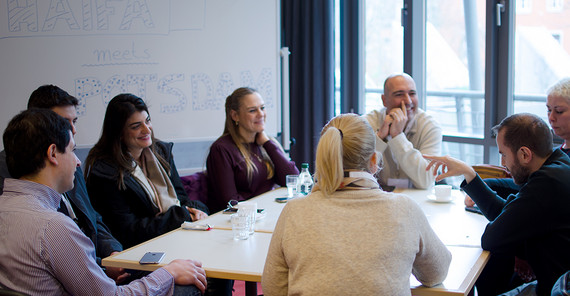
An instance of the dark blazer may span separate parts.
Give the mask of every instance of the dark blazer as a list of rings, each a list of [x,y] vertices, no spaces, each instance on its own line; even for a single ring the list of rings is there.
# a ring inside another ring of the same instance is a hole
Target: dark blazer
[[[72,205],[72,207],[77,217],[77,224],[86,236],[90,238],[94,245],[96,250],[97,259],[97,263],[101,265],[101,259],[108,256],[115,251],[123,251],[122,245],[114,238],[109,229],[102,221],[102,217],[93,207],[90,201],[89,195],[87,193],[86,186],[83,174],[79,166],[75,173],[74,188],[66,193]],[[10,177],[7,167],[5,151],[0,151],[0,192],[2,192],[4,182],[3,179]]]
[[[478,176],[467,185],[464,180],[461,187],[477,204],[489,222],[481,239],[482,248],[497,254],[516,256],[527,260],[532,268],[538,280],[537,289],[537,295],[550,295],[550,291],[555,282],[562,274],[570,269],[570,201],[569,195],[570,189],[570,157],[557,148],[545,162],[540,169],[530,174],[527,182],[521,185],[519,193],[509,195],[506,200],[500,197],[485,184]]]
[[[130,173],[124,176],[125,189],[120,189],[118,185],[118,167],[104,160],[96,160],[87,176],[87,190],[91,196],[96,196],[92,201],[93,205],[102,215],[115,237],[126,247],[130,247],[160,235],[177,228],[185,221],[192,221],[190,214],[184,206],[188,206],[209,213],[208,209],[202,202],[189,200],[176,169],[172,153],[173,143],[157,142],[157,152],[170,163],[170,178],[182,206],[172,206],[163,214],[157,215],[156,210],[143,188]]]

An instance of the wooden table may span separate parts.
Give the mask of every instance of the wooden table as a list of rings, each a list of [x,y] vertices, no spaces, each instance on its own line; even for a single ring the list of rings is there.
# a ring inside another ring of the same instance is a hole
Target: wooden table
[[[268,233],[256,233],[246,240],[234,240],[232,231],[215,229],[208,231],[200,231],[177,229],[112,256],[103,259],[103,266],[122,267],[130,269],[153,271],[175,259],[193,259],[201,261],[208,277],[249,281],[254,282],[260,282],[265,260],[272,234]],[[162,264],[139,265],[138,260],[147,252],[158,252],[166,252]]]
[[[275,198],[287,196],[287,192],[286,188],[280,188],[265,193],[250,200],[251,201],[256,201],[258,209],[264,209],[264,217],[256,222],[255,231],[258,232],[272,233],[275,227],[280,214],[286,203],[281,203],[275,202]],[[230,214],[223,214],[222,212],[218,212],[199,222],[209,224],[215,229],[231,230]]]
[[[429,200],[425,194],[432,194],[431,190],[404,189],[406,190],[398,190],[398,193],[404,194],[410,197],[419,204],[427,218],[431,226],[443,242],[448,246],[481,247],[481,237],[488,221],[483,215],[473,213],[465,211],[464,199],[465,195],[462,191],[456,190],[452,190],[453,200],[448,203],[439,203]]]
[[[120,267],[152,271],[176,259],[195,259],[201,261],[208,277],[260,282],[272,232],[281,211],[285,205],[274,201],[275,197],[286,195],[286,189],[282,188],[266,193],[255,198],[259,208],[264,208],[266,212],[265,217],[256,223],[256,232],[247,240],[239,241],[233,240],[228,214],[217,213],[199,222],[213,224],[214,229],[209,231],[197,231],[178,229],[114,255],[103,259],[103,266]],[[465,211],[463,205],[463,198],[459,191],[454,191],[455,199],[450,203],[436,203],[429,201],[426,197],[429,192],[424,190],[405,190],[401,193],[408,195],[418,203],[425,212],[429,222],[453,255],[447,278],[442,284],[432,288],[423,287],[412,275],[409,279],[413,295],[467,295],[472,288],[477,278],[488,260],[489,253],[480,249],[480,236],[488,222],[483,216]],[[161,265],[139,265],[138,260],[148,251],[159,251],[167,253]]]
[[[396,192],[407,195],[419,204],[427,218],[430,225],[452,253],[452,260],[447,277],[442,284],[432,288],[423,287],[412,275],[410,281],[413,295],[467,295],[472,289],[478,277],[489,259],[489,252],[481,249],[481,236],[489,220],[482,215],[465,211],[464,201],[465,195],[461,190],[452,190],[452,201],[447,203],[437,203],[427,198],[428,194],[433,194],[433,189],[428,190],[406,189],[397,189]]]

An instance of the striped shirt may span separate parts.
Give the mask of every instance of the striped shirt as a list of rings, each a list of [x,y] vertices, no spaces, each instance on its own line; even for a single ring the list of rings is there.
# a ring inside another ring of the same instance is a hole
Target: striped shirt
[[[136,280],[125,286],[116,286],[115,282],[105,274],[96,262],[95,249],[90,239],[83,234],[76,224],[67,216],[57,211],[62,195],[47,186],[32,182],[14,179],[5,179],[4,192],[0,197],[0,283],[6,287],[32,295],[173,295],[174,281],[172,275],[162,268],[141,279]]]

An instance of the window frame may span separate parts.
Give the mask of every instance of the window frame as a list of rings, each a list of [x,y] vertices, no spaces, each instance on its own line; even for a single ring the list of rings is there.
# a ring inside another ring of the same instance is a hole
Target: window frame
[[[448,134],[444,131],[443,142],[481,145],[484,151],[483,163],[499,164],[500,160],[495,140],[491,134],[491,128],[513,112],[513,77],[515,6],[512,1],[494,0],[486,0],[485,41],[485,67],[484,96],[485,100],[484,131],[483,138],[477,137],[461,136]],[[426,40],[426,0],[403,0],[402,21],[404,28],[404,60],[403,71],[414,77],[420,98],[426,98],[426,56],[425,52]],[[366,93],[379,91],[364,89],[364,62],[355,63],[360,69],[352,69],[350,73],[354,75],[362,75],[359,79],[351,79],[356,82],[342,82],[347,73],[341,65],[341,81],[340,92],[341,112],[362,112]],[[347,0],[339,0],[341,4],[340,8],[341,18],[345,10],[350,9],[352,18],[344,17],[345,22],[340,28],[340,35],[358,33],[363,35],[357,39],[360,41],[347,44],[341,44],[341,58],[343,52],[362,52],[362,41],[364,37],[364,29],[354,30],[354,27],[364,26],[359,20],[365,19],[364,10],[364,0],[351,1]],[[352,95],[359,93],[360,103],[354,103],[343,98],[351,97],[346,89],[353,88]],[[426,100],[422,99],[419,107],[425,109]],[[363,92],[355,92],[354,87],[363,89]],[[347,21],[358,22],[347,26]],[[356,18],[354,11],[359,12]]]

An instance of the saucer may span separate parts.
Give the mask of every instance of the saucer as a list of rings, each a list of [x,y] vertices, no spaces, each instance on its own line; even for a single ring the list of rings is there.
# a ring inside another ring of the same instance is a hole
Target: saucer
[[[445,200],[438,200],[434,194],[429,194],[427,197],[430,201],[438,203],[448,203],[453,201],[453,198],[451,194],[449,197],[449,199]]]
[[[266,215],[265,212],[263,213],[256,213],[256,222],[265,218]]]

